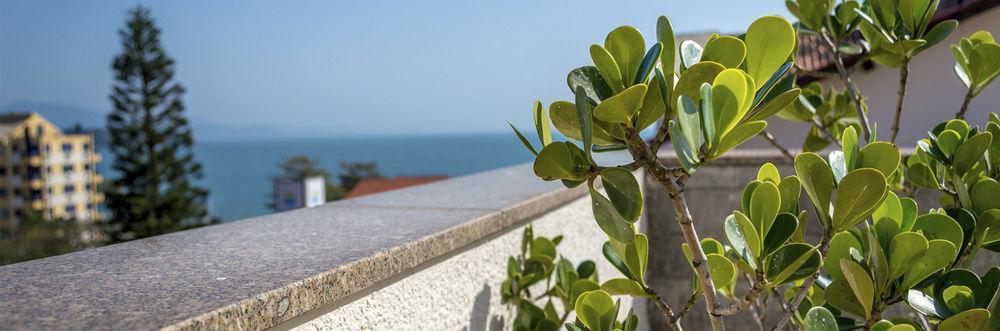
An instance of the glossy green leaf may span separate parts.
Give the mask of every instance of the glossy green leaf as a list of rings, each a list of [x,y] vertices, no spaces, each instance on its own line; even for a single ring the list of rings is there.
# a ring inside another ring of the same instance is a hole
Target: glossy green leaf
[[[635,128],[640,131],[655,123],[666,114],[666,103],[662,97],[669,96],[668,87],[664,87],[666,83],[662,74],[657,67],[656,73],[648,87],[640,107],[636,115],[635,122]]]
[[[825,298],[828,304],[842,311],[851,313],[861,317],[866,317],[866,310],[864,305],[860,303],[849,283],[846,279],[837,279],[828,285],[824,292]]]
[[[841,271],[844,273],[845,279],[849,285],[855,297],[861,305],[864,310],[864,317],[869,317],[874,303],[875,287],[872,278],[865,269],[861,265],[854,261],[845,259],[840,261]]]
[[[962,247],[964,237],[963,230],[959,223],[949,216],[943,214],[931,213],[918,216],[915,223],[912,231],[922,231],[924,236],[929,240],[937,239],[941,239],[949,241],[956,247]]]
[[[628,123],[632,117],[636,114],[647,91],[647,85],[643,84],[637,84],[627,89],[622,92],[603,101],[594,108],[594,117],[603,121],[611,123]]]
[[[839,331],[835,316],[830,311],[823,307],[818,306],[810,309],[806,315],[802,323],[802,331]]]
[[[986,149],[990,146],[992,139],[992,134],[988,132],[982,132],[971,137],[955,149],[953,166],[955,170],[959,175],[963,175],[971,169],[977,163],[982,159]]]
[[[865,168],[849,172],[842,180],[839,185],[834,203],[834,211],[831,222],[834,229],[843,230],[853,226],[869,217],[881,202],[887,191],[886,180],[881,173],[873,169]]]
[[[848,171],[854,170],[859,163],[860,148],[858,142],[858,137],[857,132],[853,126],[847,126],[844,130],[841,136],[843,156]],[[876,159],[877,155],[872,155],[871,158]]]
[[[717,157],[738,146],[762,132],[767,126],[767,122],[763,121],[753,121],[744,123],[737,126],[723,136],[720,140],[718,145],[712,155],[713,157]]]
[[[575,92],[578,87],[583,87],[589,99],[595,104],[613,95],[614,93],[611,88],[601,75],[597,67],[593,66],[585,66],[574,69],[567,75],[567,83],[571,92]]]
[[[575,154],[583,152],[576,145],[568,142],[557,142],[545,146],[535,159],[533,167],[535,174],[544,180],[567,179],[578,179],[582,177],[583,171],[580,171],[578,159]]]
[[[589,191],[592,199],[592,207],[595,219],[602,230],[612,239],[622,243],[627,243],[633,241],[635,235],[631,225],[626,222],[608,199],[592,188]]]
[[[577,120],[580,125],[581,139],[584,147],[584,151],[589,162],[593,164],[593,159],[591,153],[593,146],[593,126],[592,121],[593,117],[589,101],[587,98],[586,93],[583,87],[577,87],[575,94]]]
[[[706,257],[709,267],[713,283],[718,288],[724,288],[736,281],[737,271],[735,265],[727,258],[723,255],[718,253],[714,253],[710,254],[707,254]]]
[[[601,285],[601,290],[605,291],[612,295],[624,295],[636,297],[644,297],[649,296],[640,284],[634,280],[622,278],[614,278],[616,279],[611,279],[605,282]]]
[[[772,225],[780,207],[780,195],[777,185],[772,182],[761,182],[753,192],[751,196],[749,215],[751,221],[758,233],[765,237]]]
[[[726,69],[717,75],[712,85],[712,97],[713,115],[716,121],[716,132],[723,135],[736,126],[749,109],[745,106],[747,102],[746,98],[747,90],[751,88],[747,83],[743,72],[737,69]]]
[[[754,93],[749,93],[753,95],[751,104],[753,108],[758,107],[760,103],[766,100],[775,87],[779,85],[783,81],[788,81],[787,79],[783,78],[788,71],[793,67],[793,62],[786,62],[773,73],[771,75],[768,80],[762,83],[758,82],[756,84],[756,90],[751,89],[750,92],[757,91]],[[794,86],[794,82],[789,81],[786,90]],[[751,76],[750,80],[753,80]]]
[[[951,315],[947,308],[937,302],[930,296],[918,290],[908,290],[906,301],[915,310],[923,314],[938,318]]]
[[[614,58],[622,75],[623,83],[631,83],[632,79],[638,72],[646,52],[645,46],[645,42],[641,34],[636,28],[629,26],[621,26],[610,32],[606,37],[604,46],[607,50]]]
[[[757,181],[769,181],[775,184],[780,184],[781,180],[780,174],[776,166],[772,163],[769,162],[762,165],[759,169],[757,175]]]
[[[533,109],[533,115],[535,122],[538,139],[543,147],[552,142],[551,129],[548,116],[540,101],[535,101]]]
[[[631,279],[635,279],[629,270],[621,256],[619,255],[610,241],[605,242],[602,248],[602,252],[608,262],[618,270],[627,278]]]
[[[909,270],[903,275],[903,281],[899,284],[903,288],[909,288],[922,281],[928,277],[948,266],[954,261],[958,251],[954,244],[948,241],[939,239],[929,240],[927,253],[917,259],[913,260]]]
[[[702,61],[711,61],[716,62],[728,68],[738,68],[743,62],[746,52],[746,47],[742,40],[731,36],[724,36],[710,40],[707,42],[703,50],[701,58]]]
[[[974,184],[969,192],[972,202],[972,206],[975,212],[978,214],[990,209],[996,209],[1000,208],[1000,183],[993,179],[992,178],[984,177]]]
[[[590,54],[595,67],[598,68],[600,74],[613,92],[617,93],[624,90],[623,77],[622,73],[616,60],[608,50],[596,44],[590,46]]]
[[[713,112],[714,112],[712,102],[712,89],[710,83],[703,83],[700,90],[701,100],[701,109],[700,113],[702,117],[701,121],[702,125],[702,129],[704,136],[704,147],[709,150],[714,149],[720,138],[716,133],[716,121]]]
[[[942,321],[939,325],[939,330],[972,331],[985,330],[990,320],[990,313],[987,309],[978,308],[960,312]]]
[[[778,186],[781,197],[781,206],[779,210],[782,212],[793,213],[798,211],[798,205],[801,195],[801,185],[799,179],[795,176],[788,176],[781,181]]]
[[[675,38],[671,23],[668,18],[664,16],[660,16],[657,21],[656,32],[657,30],[657,41],[663,45],[660,62],[663,69],[667,74],[667,75],[672,87],[673,75],[676,65],[676,45]]]
[[[745,40],[747,50],[746,63],[747,72],[753,80],[759,84],[763,84],[772,74],[785,63],[795,48],[797,35],[789,22],[779,16],[767,16],[758,19],[751,24],[746,33]]]
[[[926,164],[918,163],[909,167],[905,173],[907,180],[915,185],[925,188],[937,189],[940,188],[940,184],[933,170],[930,169]]]
[[[782,93],[765,103],[760,107],[749,115],[744,121],[751,121],[764,120],[778,113],[790,105],[800,97],[802,91],[796,87],[795,89],[789,90]]]
[[[685,139],[681,130],[673,120],[668,123],[668,132],[672,138],[671,141],[678,159],[684,169],[690,173],[696,169],[700,161],[697,154],[697,150]]]
[[[737,253],[750,267],[755,269],[757,265],[756,258],[759,254],[761,248],[760,237],[747,217],[740,212],[736,211],[725,219],[724,230],[726,237],[730,244]]]
[[[624,168],[604,168],[600,174],[602,183],[610,201],[618,212],[626,222],[634,223],[640,218],[643,207],[643,202],[642,193],[638,183],[633,174]]]
[[[849,232],[844,231],[836,233],[831,240],[824,263],[824,268],[833,280],[844,279],[844,275],[840,266],[840,261],[844,259],[850,259],[850,249],[861,251],[862,246],[859,240]]]
[[[681,74],[674,88],[671,101],[671,109],[677,109],[678,96],[685,95],[693,99],[696,103],[701,101],[700,91],[702,83],[707,83],[711,84],[715,79],[726,67],[714,62],[699,62],[690,67]]]
[[[895,279],[909,270],[914,260],[919,258],[925,254],[928,249],[928,241],[923,235],[913,232],[903,232],[894,236],[891,240],[889,252],[889,271],[890,279]]]
[[[645,83],[659,60],[661,49],[662,51],[662,44],[656,42],[647,52],[640,63],[639,67],[638,67],[632,84]]]
[[[811,275],[821,267],[821,258],[815,247],[804,243],[791,243],[780,247],[773,253],[768,256],[766,260],[766,270],[765,274],[769,284],[774,285],[800,280]]]
[[[867,145],[861,149],[857,157],[854,169],[863,168],[873,168],[882,173],[885,178],[890,178],[896,170],[901,159],[900,152],[892,143],[884,142],[876,142]],[[845,153],[845,159],[847,158]]]
[[[807,152],[796,156],[794,162],[794,168],[803,188],[813,205],[817,210],[822,223],[829,219],[829,209],[834,183],[834,179],[832,171],[828,164],[818,154]]]
[[[549,114],[554,127],[562,134],[568,138],[580,141],[582,141],[583,137],[581,131],[581,126],[578,115],[578,110],[575,104],[567,101],[556,101],[549,106]],[[617,140],[610,135],[597,121],[593,121],[591,126],[592,140],[593,145],[606,146],[617,144]]]
[[[681,131],[684,136],[686,141],[690,144],[693,149],[697,150],[702,146],[704,136],[702,130],[701,115],[699,109],[690,97],[681,95],[678,104],[677,116]]]
[[[514,132],[524,147],[530,152],[534,155],[538,155],[537,151],[523,134],[515,127],[509,122],[508,123],[508,124]]]
[[[789,240],[797,229],[799,221],[795,215],[788,213],[782,213],[777,215],[773,224],[765,236],[763,246],[763,252],[766,254],[774,251],[780,247]]]
[[[591,330],[610,330],[615,317],[615,304],[611,295],[604,291],[600,290],[596,290],[582,293],[578,298],[575,305],[576,309],[577,317],[585,326]]]

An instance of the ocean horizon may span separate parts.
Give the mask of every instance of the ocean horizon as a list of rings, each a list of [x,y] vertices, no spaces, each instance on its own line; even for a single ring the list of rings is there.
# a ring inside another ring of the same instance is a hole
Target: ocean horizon
[[[280,175],[279,164],[289,157],[303,155],[319,160],[322,166],[336,176],[340,171],[339,162],[376,162],[380,172],[387,177],[414,175],[443,175],[455,177],[531,161],[533,157],[521,145],[513,133],[414,135],[326,138],[237,141],[210,141],[196,142],[194,150],[195,157],[204,166],[204,176],[198,183],[209,190],[208,207],[211,214],[225,222],[274,213],[267,205],[270,201],[272,177]],[[108,181],[115,176],[112,169],[113,156],[98,146],[105,159],[98,166],[98,170]]]

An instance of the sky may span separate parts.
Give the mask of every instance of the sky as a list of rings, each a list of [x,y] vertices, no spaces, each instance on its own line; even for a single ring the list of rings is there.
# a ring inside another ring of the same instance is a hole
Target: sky
[[[176,61],[177,79],[188,89],[184,102],[197,130],[218,131],[208,136],[224,137],[226,132],[284,136],[348,136],[481,133],[508,131],[506,120],[526,128],[531,126],[530,108],[534,100],[551,101],[572,98],[564,80],[569,69],[590,64],[588,46],[602,41],[607,33],[619,25],[632,25],[642,30],[648,44],[655,41],[655,21],[661,14],[669,17],[677,33],[707,31],[740,32],[760,15],[788,15],[782,0],[650,1],[535,0],[531,1],[149,1],[1,0],[0,5],[0,111],[23,107],[66,109],[99,123],[111,108],[108,97],[112,80],[110,62],[120,49],[117,31],[123,24],[127,11],[140,3],[150,8],[161,30],[164,47]]]

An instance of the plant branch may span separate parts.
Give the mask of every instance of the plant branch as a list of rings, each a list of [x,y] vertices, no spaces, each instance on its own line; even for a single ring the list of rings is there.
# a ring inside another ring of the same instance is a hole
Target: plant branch
[[[794,156],[788,149],[784,147],[778,142],[774,136],[765,130],[758,134],[767,141],[774,147],[780,151],[785,157],[794,162]]]
[[[871,140],[872,133],[870,123],[868,116],[863,107],[862,98],[861,94],[857,86],[850,77],[850,73],[844,65],[842,54],[828,32],[824,29],[822,32],[822,37],[834,53],[834,63],[847,90],[853,102],[862,125],[862,129],[864,136],[866,142]]]
[[[700,239],[695,228],[683,191],[683,179],[687,178],[686,174],[679,177],[672,176],[668,169],[653,155],[634,128],[626,128],[626,136],[630,152],[635,160],[644,160],[644,167],[651,176],[665,188],[673,204],[675,212],[675,219],[683,234],[692,254],[692,263],[698,275],[699,282],[706,300],[706,308],[712,323],[713,329],[717,331],[725,329],[721,315],[717,313],[718,307],[717,293],[707,263],[707,258],[700,244]]]
[[[658,128],[655,136],[650,142],[650,148],[654,156],[657,154],[662,145],[668,137],[668,120],[666,115],[663,120],[660,124]]]
[[[757,301],[757,298],[763,293],[766,288],[764,280],[762,275],[757,275],[756,280],[753,281],[753,285],[749,292],[744,296],[742,300],[737,303],[719,310],[717,311],[721,315],[732,315],[746,310]]]
[[[694,305],[697,301],[698,297],[697,293],[692,293],[692,294],[681,311],[674,317],[678,321],[683,318],[686,314]]]
[[[959,112],[956,113],[955,118],[964,120],[967,111],[972,99],[975,95],[972,88],[969,88],[965,96]]]
[[[897,99],[896,110],[892,127],[891,128],[891,135],[890,142],[894,143],[897,137],[899,130],[899,125],[902,111],[903,111],[909,72],[908,66],[910,59],[908,56],[902,56],[901,62],[899,80],[899,85],[897,93]]]
[[[689,306],[685,306],[681,312],[675,314],[669,305],[666,304],[656,291],[650,288],[646,288],[646,292],[650,295],[650,299],[655,303],[657,307],[667,320],[671,329],[675,331],[681,331],[682,328],[679,322],[680,320],[689,309]]]
[[[825,139],[834,143],[838,146],[842,146],[842,144],[833,134],[828,131],[828,126],[824,124],[820,121],[818,117],[814,116],[811,119],[812,125],[818,129]]]
[[[820,272],[818,269],[813,275],[807,278],[797,291],[793,299],[785,309],[781,317],[776,325],[770,331],[775,331],[782,330],[786,324],[790,321],[792,316],[806,296],[808,294],[809,290],[819,277]],[[820,260],[821,266],[825,259],[831,237],[831,233],[827,231],[822,240],[818,249],[820,256]]]

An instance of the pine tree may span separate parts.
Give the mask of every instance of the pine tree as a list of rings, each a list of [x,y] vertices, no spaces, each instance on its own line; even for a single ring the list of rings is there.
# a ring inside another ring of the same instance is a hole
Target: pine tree
[[[111,151],[114,156],[113,168],[118,175],[106,190],[106,204],[112,215],[106,230],[110,241],[124,241],[166,233],[203,225],[209,220],[205,202],[209,191],[195,185],[194,181],[202,177],[202,167],[193,157],[193,139],[191,129],[185,116],[182,100],[184,88],[174,80],[174,62],[160,45],[160,29],[156,27],[148,9],[140,6],[129,12],[130,18],[119,32],[123,51],[113,60],[112,68],[115,74],[115,80],[110,97],[115,109],[107,116],[107,128],[111,137]]]

